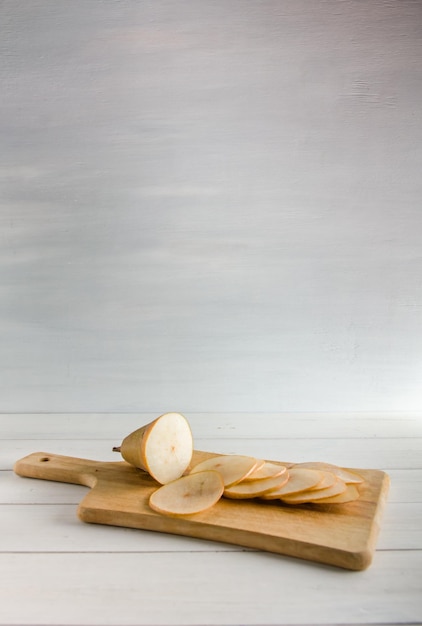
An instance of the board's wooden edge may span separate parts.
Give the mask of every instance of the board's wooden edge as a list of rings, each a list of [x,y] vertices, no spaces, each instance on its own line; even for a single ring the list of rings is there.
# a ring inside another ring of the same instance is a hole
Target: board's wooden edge
[[[375,510],[372,521],[371,531],[368,540],[368,551],[370,558],[367,567],[371,564],[376,550],[376,546],[379,534],[381,530],[381,524],[384,514],[387,502],[391,482],[388,473],[380,471],[381,475],[381,482]]]
[[[96,474],[99,462],[44,452],[34,452],[16,461],[13,467],[13,471],[21,477],[55,481],[86,486],[91,488],[96,484],[97,478]]]
[[[371,502],[376,509],[371,511],[368,538],[363,545],[349,550],[297,539],[293,542],[285,537],[265,535],[255,530],[232,528],[228,526],[212,524],[206,517],[202,520],[196,516],[192,518],[169,518],[153,511],[127,512],[99,508],[92,491],[88,492],[79,505],[77,512],[79,519],[88,523],[99,523],[114,526],[122,526],[188,536],[231,544],[335,566],[350,570],[365,570],[372,562],[390,484],[389,476],[380,470],[348,468],[371,476]],[[41,452],[29,454],[15,463],[14,470],[20,476],[79,484],[92,487],[96,484],[100,465],[110,476],[123,467],[129,481],[138,479],[133,475],[133,468],[123,461],[116,462],[87,460]],[[195,451],[194,460],[196,461],[217,455],[210,452]],[[153,492],[157,484],[151,479],[150,487]],[[284,465],[290,465],[284,462],[275,462]]]
[[[87,523],[98,523],[114,526],[124,526],[148,531],[159,532],[230,544],[247,548],[341,568],[346,570],[361,571],[367,569],[373,561],[377,537],[379,532],[381,518],[387,498],[389,479],[388,475],[378,470],[368,470],[376,473],[378,486],[375,512],[370,525],[368,539],[360,549],[351,547],[350,550],[327,546],[295,538],[293,543],[289,538],[265,534],[251,530],[235,528],[209,522],[206,515],[178,518],[161,515],[145,507],[141,512],[121,512],[99,507],[90,491],[81,502],[77,512],[79,519]],[[295,509],[308,509],[321,511],[321,505],[309,504],[291,507]],[[239,506],[240,501],[224,500],[215,506]]]
[[[296,539],[293,543],[288,539],[280,537],[271,538],[271,547],[269,547],[269,537],[252,531],[242,530],[208,524],[185,518],[170,518],[156,514],[152,511],[147,515],[143,513],[139,515],[126,513],[120,518],[119,513],[115,511],[100,510],[95,506],[90,506],[88,495],[88,502],[81,501],[77,511],[78,518],[85,523],[94,524],[101,524],[120,527],[122,526],[135,529],[190,537],[198,539],[229,544],[255,550],[313,562],[318,564],[334,566],[347,570],[359,571],[367,569],[373,561],[373,546],[368,545],[360,551],[344,550],[319,545]]]

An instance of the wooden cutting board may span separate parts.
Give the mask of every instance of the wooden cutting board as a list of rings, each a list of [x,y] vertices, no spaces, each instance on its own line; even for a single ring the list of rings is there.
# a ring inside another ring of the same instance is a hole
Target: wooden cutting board
[[[173,518],[154,512],[148,505],[149,496],[159,485],[148,475],[123,461],[115,462],[102,462],[57,455],[41,452],[36,452],[16,462],[14,469],[19,476],[85,485],[91,488],[78,507],[78,517],[85,522],[112,525],[170,533],[229,543],[323,563],[354,570],[366,569],[372,561],[390,480],[384,471],[354,468],[366,479],[360,489],[361,495],[357,501],[346,504],[329,504],[285,505],[279,501],[237,500],[221,499],[211,510],[182,518]],[[216,455],[207,452],[195,451],[192,464]]]

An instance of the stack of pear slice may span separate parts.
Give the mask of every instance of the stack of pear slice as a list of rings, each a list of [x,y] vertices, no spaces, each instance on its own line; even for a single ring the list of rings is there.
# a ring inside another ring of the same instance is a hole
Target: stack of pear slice
[[[359,485],[365,481],[359,474],[328,463],[316,462],[289,464],[264,461],[250,456],[230,454],[214,456],[191,467],[193,452],[193,440],[190,427],[185,417],[179,413],[166,413],[125,438],[118,449],[126,461],[150,474],[161,485],[152,494],[149,500],[150,508],[162,514],[178,517],[200,513],[210,509],[223,497],[235,500],[257,498],[261,500],[278,500],[288,505],[313,504],[343,504],[359,499]]]
[[[287,504],[301,504],[310,503],[329,504],[350,502],[358,499],[359,495],[358,485],[364,482],[362,477],[357,474],[331,464],[316,462],[298,464],[293,464],[288,467],[272,463],[265,463],[262,470],[257,470],[256,475],[252,474],[230,487],[226,487],[223,494],[226,497],[235,499],[257,497],[266,500],[280,500]],[[265,477],[260,473],[265,471]]]

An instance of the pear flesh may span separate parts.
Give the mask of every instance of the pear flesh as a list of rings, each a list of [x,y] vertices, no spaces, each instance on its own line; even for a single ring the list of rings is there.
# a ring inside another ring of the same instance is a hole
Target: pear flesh
[[[224,486],[220,473],[210,470],[206,470],[196,473],[187,475],[166,484],[154,491],[150,497],[149,502],[150,507],[155,511],[165,515],[176,517],[196,514],[207,510],[214,506],[223,494]]]
[[[264,462],[262,466],[255,468],[252,473],[247,476],[244,480],[245,482],[257,480],[267,478],[279,476],[283,474],[287,471],[287,467],[283,465],[279,465],[275,463],[268,462]]]
[[[324,470],[318,470],[321,474],[322,478],[320,482],[313,488],[316,490],[326,489],[326,488],[330,487],[336,483],[338,479],[338,478],[334,473]]]
[[[280,497],[284,502],[290,504],[297,504],[312,503],[336,496],[346,491],[347,486],[340,478],[332,485],[322,489],[310,489],[302,492]]]
[[[191,473],[207,470],[212,470],[217,471],[221,474],[225,488],[235,485],[245,479],[258,465],[263,464],[255,458],[242,455],[221,455],[206,460],[198,464],[191,469]]]
[[[266,493],[262,497],[265,499],[284,499],[284,497],[302,492],[311,489],[316,488],[323,480],[323,474],[317,470],[305,468],[288,468],[289,479],[285,484]]]
[[[124,439],[120,447],[116,448],[127,462],[146,472],[162,486],[151,495],[150,505],[153,510],[167,515],[178,516],[190,515],[206,510],[215,504],[222,496],[234,499],[259,498],[270,500],[278,499],[287,504],[319,503],[323,504],[348,503],[360,498],[358,486],[365,479],[354,471],[323,462],[307,462],[286,464],[261,460],[246,455],[226,454],[213,457],[199,463],[190,469],[193,453],[193,437],[188,421],[181,413],[172,412],[164,414],[133,432]]]
[[[147,472],[159,483],[166,484],[182,476],[189,466],[193,455],[193,439],[190,427],[185,417],[179,413],[165,413],[148,424],[128,435],[123,441],[120,447],[121,454],[127,462]]]
[[[339,494],[326,497],[327,495],[323,498],[319,498],[316,502],[318,504],[342,504],[355,501],[360,497],[360,494],[357,487],[353,484],[347,484],[345,490]]]
[[[323,462],[305,462],[294,464],[293,467],[299,467],[323,470],[330,472],[334,474],[340,478],[347,484],[359,484],[364,482],[364,478],[355,472],[345,469],[329,463]]]
[[[247,481],[245,480],[224,490],[224,496],[233,499],[244,499],[258,497],[276,488],[279,488],[283,485],[288,482],[289,476],[287,471],[278,476],[272,476],[255,480]]]

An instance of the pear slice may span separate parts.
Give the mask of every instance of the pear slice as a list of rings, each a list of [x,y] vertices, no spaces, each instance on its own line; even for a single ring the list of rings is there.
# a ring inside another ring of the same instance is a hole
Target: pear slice
[[[207,470],[184,476],[166,484],[154,491],[150,497],[149,504],[152,509],[162,514],[177,517],[195,514],[208,510],[220,499],[224,491],[224,487],[221,475],[215,471]]]
[[[321,472],[322,478],[321,482],[316,485],[313,489],[317,490],[324,489],[330,487],[335,484],[338,479],[338,477],[333,473],[326,470],[317,470]]]
[[[346,490],[339,494],[322,498],[320,498],[315,502],[319,504],[329,504],[346,503],[351,502],[357,500],[360,496],[359,492],[357,488],[354,484],[346,484]]]
[[[288,473],[286,472],[276,477],[272,476],[252,481],[243,481],[225,489],[223,495],[228,498],[235,499],[244,499],[257,497],[261,496],[275,488],[279,488],[288,481]]]
[[[193,439],[190,427],[185,417],[181,413],[170,412],[162,415],[151,422],[135,431],[126,437],[118,449],[125,460],[129,463],[148,472],[156,480],[163,485],[181,477],[191,462],[193,451]]]
[[[213,457],[201,462],[192,468],[190,474],[201,471],[210,470],[217,471],[222,475],[224,486],[226,488],[240,482],[252,472],[260,461],[252,457],[241,455],[222,455]]]
[[[294,467],[300,467],[309,468],[328,471],[334,474],[343,480],[347,484],[359,484],[364,482],[364,478],[354,471],[348,470],[332,464],[324,462],[318,462],[305,462],[299,463],[294,465]]]
[[[289,475],[288,480],[285,484],[266,493],[262,497],[265,499],[279,499],[285,496],[294,494],[314,488],[323,480],[323,474],[318,470],[303,468],[290,468],[287,470]]]
[[[325,498],[331,498],[332,496],[336,496],[346,491],[347,486],[341,479],[337,479],[337,481],[331,486],[324,489],[309,489],[309,490],[281,497],[282,501],[289,504],[299,504],[319,502]]]
[[[275,464],[277,463],[264,462],[262,466],[254,469],[253,472],[243,479],[245,481],[251,481],[274,477],[284,474],[287,470],[286,466]]]

